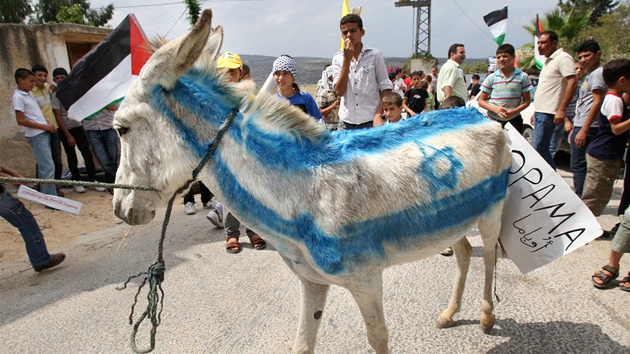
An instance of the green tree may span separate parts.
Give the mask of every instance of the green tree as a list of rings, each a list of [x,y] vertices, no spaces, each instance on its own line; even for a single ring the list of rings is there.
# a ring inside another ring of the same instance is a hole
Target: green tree
[[[602,64],[612,59],[625,58],[630,58],[630,42],[628,39],[628,33],[630,33],[630,3],[626,2],[615,9],[615,11],[604,15],[600,18],[597,25],[592,27],[585,31],[579,36],[579,40],[592,39],[598,42],[602,51]]]
[[[201,12],[201,4],[199,0],[184,0],[184,2],[187,8],[188,12],[188,17],[187,17],[192,28],[193,25],[194,26],[198,19]]]
[[[83,0],[39,0],[38,4],[35,7],[35,15],[32,22],[37,23],[62,22],[57,16],[63,7],[70,9],[65,11],[63,16],[67,16],[72,12],[75,5],[79,5],[85,22],[97,27],[102,27],[112,18],[114,9],[113,4],[111,4],[101,9],[95,10],[91,9],[89,1]]]
[[[577,10],[573,7],[570,11],[565,12],[559,7],[549,12],[545,13],[540,19],[543,26],[544,30],[554,31],[558,34],[559,40],[558,48],[562,48],[569,53],[574,53],[576,47],[580,40],[579,36],[584,29],[588,26],[589,12],[584,10]],[[531,42],[521,48],[527,51],[531,51],[531,55],[529,55],[519,61],[519,66],[523,68],[529,68],[534,65],[534,53],[533,42]],[[534,18],[529,26],[522,27],[529,32],[533,38],[536,32],[536,19]]]
[[[573,9],[580,11],[584,11],[589,13],[588,25],[592,26],[596,25],[600,17],[611,12],[619,5],[619,1],[611,0],[559,0],[558,5],[563,12],[567,13]]]
[[[0,2],[0,23],[14,23],[19,24],[24,23],[25,20],[33,11],[29,0],[4,0]]]
[[[57,21],[61,23],[70,23],[86,25],[93,25],[86,21],[80,4],[76,4],[71,7],[62,6],[59,11],[57,15]]]

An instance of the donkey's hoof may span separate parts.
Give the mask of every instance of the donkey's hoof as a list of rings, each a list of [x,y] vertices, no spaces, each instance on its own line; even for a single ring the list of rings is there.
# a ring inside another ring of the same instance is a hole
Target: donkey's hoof
[[[492,330],[494,326],[494,321],[493,321],[490,323],[485,324],[482,322],[481,321],[480,326],[484,334],[489,334]]]
[[[445,318],[441,316],[439,316],[435,323],[436,327],[439,328],[447,328],[452,326],[454,322],[455,321],[451,320]]]

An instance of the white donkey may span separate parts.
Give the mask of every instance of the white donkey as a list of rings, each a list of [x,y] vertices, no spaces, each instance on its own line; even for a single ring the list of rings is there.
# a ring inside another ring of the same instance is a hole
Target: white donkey
[[[228,115],[248,103],[248,107],[237,113],[212,158],[199,177],[242,222],[266,237],[301,281],[301,312],[293,350],[297,353],[313,353],[327,293],[331,284],[347,288],[356,300],[366,324],[369,343],[377,353],[388,353],[388,335],[382,301],[382,272],[387,267],[431,256],[453,244],[458,268],[451,300],[437,320],[437,327],[448,327],[459,310],[472,250],[465,236],[466,231],[478,223],[484,246],[485,284],[482,304],[481,327],[488,332],[495,322],[491,292],[496,259],[496,249],[511,157],[500,125],[485,118],[474,109],[439,111],[375,129],[332,133],[296,108],[267,94],[261,94],[248,102],[255,85],[251,82],[229,83],[226,76],[217,74],[214,63],[224,35],[218,26],[211,37],[211,10],[205,10],[196,26],[187,35],[168,43],[160,43],[116,114],[115,127],[121,136],[122,154],[116,182],[154,186],[159,192],[116,190],[114,197],[115,214],[130,224],[145,224],[154,217],[156,208],[162,206],[189,177]]]

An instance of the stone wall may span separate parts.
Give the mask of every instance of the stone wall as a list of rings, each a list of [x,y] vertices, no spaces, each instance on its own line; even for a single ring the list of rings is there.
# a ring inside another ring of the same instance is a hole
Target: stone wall
[[[87,26],[70,24],[28,25],[0,24],[0,47],[2,51],[0,63],[0,74],[3,79],[0,82],[0,163],[17,170],[26,176],[33,177],[35,173],[35,161],[21,129],[16,123],[14,111],[12,105],[12,96],[16,86],[14,75],[15,70],[19,68],[30,68],[37,63],[43,65],[49,69],[49,82],[52,83],[52,70],[57,67],[63,67],[69,70],[68,50],[66,43],[99,43],[113,30]]]

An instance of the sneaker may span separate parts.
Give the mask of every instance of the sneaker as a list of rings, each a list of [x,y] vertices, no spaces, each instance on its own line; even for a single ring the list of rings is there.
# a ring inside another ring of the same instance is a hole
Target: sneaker
[[[38,266],[34,266],[33,268],[35,272],[40,272],[46,269],[48,269],[56,266],[60,264],[64,261],[66,257],[64,253],[58,253],[60,254],[55,254],[51,255],[51,261],[43,265]]]
[[[203,203],[203,207],[206,209],[212,209],[216,207],[216,203],[212,201],[207,201],[209,202]]]
[[[185,204],[185,212],[187,215],[191,215],[196,214],[196,209],[195,211],[194,203],[190,202],[189,202]]]
[[[85,192],[85,188],[83,186],[77,185],[78,186],[74,186],[74,191],[77,193],[83,193]]]
[[[215,227],[220,228],[224,228],[223,219],[223,208],[221,203],[217,202],[216,204],[216,208],[212,210],[207,214],[207,218]]]
[[[107,189],[104,187],[100,186],[96,186],[95,188],[94,186],[94,190],[98,191],[99,192],[105,192]],[[93,181],[96,182],[97,184],[97,181]]]
[[[448,247],[448,248],[440,252],[441,255],[449,257],[453,255],[453,249],[450,247]]]

